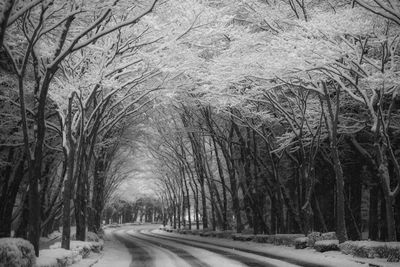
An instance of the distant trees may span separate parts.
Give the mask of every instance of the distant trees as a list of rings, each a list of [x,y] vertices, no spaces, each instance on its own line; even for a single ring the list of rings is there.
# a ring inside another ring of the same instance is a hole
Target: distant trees
[[[132,223],[136,222],[145,223],[160,223],[162,219],[161,205],[156,199],[148,197],[143,197],[133,201],[129,201],[121,199],[116,199],[108,203],[104,211],[104,219],[106,222],[106,224],[119,223]]]

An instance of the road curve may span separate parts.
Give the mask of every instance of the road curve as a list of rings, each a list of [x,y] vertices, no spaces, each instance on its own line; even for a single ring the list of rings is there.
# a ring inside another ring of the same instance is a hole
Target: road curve
[[[153,233],[149,227],[140,227],[134,226],[129,228],[127,227],[117,230],[112,233],[116,239],[125,245],[131,255],[131,260],[130,267],[187,267],[185,266],[206,267],[226,267],[240,267],[244,266],[257,267],[292,267],[297,265],[259,255],[230,248],[217,246],[210,244],[168,237]]]

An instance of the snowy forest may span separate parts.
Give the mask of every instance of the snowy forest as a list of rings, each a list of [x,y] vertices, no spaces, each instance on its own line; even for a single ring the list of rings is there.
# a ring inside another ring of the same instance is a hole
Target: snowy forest
[[[37,0],[1,0],[0,5],[0,237],[23,237],[32,243],[38,256],[40,239],[62,226],[62,248],[70,249],[71,226],[76,226],[76,239],[85,241],[87,231],[99,233],[103,223],[138,221],[160,222],[175,228],[207,228],[241,232],[245,229],[255,234],[302,233],[334,231],[340,243],[349,240],[399,241],[400,234],[400,2],[396,0],[95,0],[88,1]],[[133,176],[128,170],[146,163],[153,194],[127,201],[118,194],[120,185]]]

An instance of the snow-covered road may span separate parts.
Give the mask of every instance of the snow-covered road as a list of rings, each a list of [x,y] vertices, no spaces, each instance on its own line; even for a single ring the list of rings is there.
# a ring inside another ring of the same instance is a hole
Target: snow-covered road
[[[309,250],[296,250],[290,247],[278,246],[248,242],[235,241],[227,239],[207,238],[196,236],[173,234],[158,230],[156,225],[139,225],[132,226],[127,225],[120,227],[106,230],[106,238],[104,256],[93,267],[158,267],[209,266],[225,267],[246,266],[256,267],[273,266],[285,267],[300,266],[312,267],[323,266],[335,267],[339,266],[348,267],[355,267],[368,266],[368,263],[338,253],[334,254],[325,254]],[[383,264],[373,266],[393,266]]]
[[[109,265],[115,267],[123,266],[158,267],[173,267],[196,266],[230,266],[234,267],[247,266],[261,267],[278,266],[286,267],[299,266],[292,264],[247,252],[245,252],[231,248],[213,245],[193,240],[187,240],[164,235],[155,229],[155,226],[148,225],[144,226],[125,227],[109,231],[107,238],[117,240],[125,246],[131,256],[129,265],[119,257],[113,257],[120,263]],[[95,265],[100,267],[106,258]],[[120,254],[122,249],[113,248],[115,253],[117,250]],[[112,258],[108,264],[113,262]],[[105,255],[107,258],[107,250]]]

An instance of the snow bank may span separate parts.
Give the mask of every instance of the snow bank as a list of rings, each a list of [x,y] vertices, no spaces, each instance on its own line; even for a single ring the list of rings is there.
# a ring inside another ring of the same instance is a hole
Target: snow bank
[[[64,267],[80,261],[82,258],[78,251],[68,250],[61,248],[55,248],[53,249],[48,249],[40,250],[40,252],[39,256],[36,261],[37,267]]]
[[[277,245],[293,246],[295,245],[295,241],[297,238],[306,237],[302,234],[287,234],[265,235],[259,235],[237,234],[233,234],[232,236],[233,240],[242,241],[253,241],[259,243],[265,243]]]
[[[367,241],[347,241],[339,245],[340,250],[345,254],[349,254],[354,256],[366,258],[387,258],[391,262],[396,262],[400,261],[400,242],[389,242]]]
[[[233,240],[238,241],[252,241],[254,239],[255,235],[241,234],[233,234],[232,237]]]
[[[307,246],[312,247],[314,246],[315,242],[323,240],[335,240],[337,239],[336,234],[335,232],[328,232],[324,233],[318,232],[311,232],[311,233],[307,235],[308,239],[308,241]]]
[[[332,251],[339,250],[339,241],[337,240],[321,240],[315,242],[314,247],[316,251],[321,252]]]
[[[34,266],[36,259],[33,245],[29,241],[19,238],[0,238],[0,266],[15,267],[27,267]]]
[[[94,252],[98,253],[102,250],[103,246],[103,242],[95,242],[77,241],[75,240],[70,242],[70,250],[78,252],[83,258],[87,257],[90,253],[90,252]],[[49,249],[56,249],[61,248],[61,242],[57,242],[49,247],[51,248]]]
[[[103,248],[103,241],[94,233],[88,231],[87,238],[88,242],[72,240],[70,242],[70,250],[66,250],[61,247],[61,242],[57,242],[50,246],[50,249],[40,250],[39,257],[37,260],[37,267],[63,267],[68,266],[72,264],[79,264],[83,263],[82,259],[89,257],[91,252],[99,253]],[[89,259],[89,262],[95,261],[93,259]],[[56,232],[53,236],[57,236]]]
[[[267,243],[271,244],[278,245],[294,246],[296,238],[305,238],[304,234],[286,234],[264,235],[259,235],[249,234],[254,231],[251,229],[246,229],[241,233],[237,233],[231,230],[223,231],[214,231],[207,229],[199,230],[177,229],[171,229],[167,227],[161,227],[158,229],[168,232],[174,232],[182,234],[186,234],[199,235],[202,237],[212,237],[232,239],[238,241],[253,241],[259,243]]]
[[[294,244],[296,249],[303,249],[307,247],[308,246],[309,238],[307,237],[299,237],[294,240]]]

